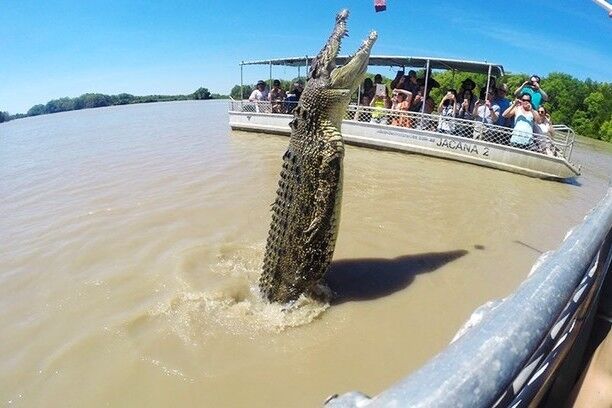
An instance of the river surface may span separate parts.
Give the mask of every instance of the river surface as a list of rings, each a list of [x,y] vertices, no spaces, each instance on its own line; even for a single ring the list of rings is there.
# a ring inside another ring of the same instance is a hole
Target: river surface
[[[137,105],[86,110],[21,119],[0,125],[0,405],[63,407],[125,406],[276,407],[318,407],[329,394],[356,390],[375,395],[443,349],[475,308],[489,300],[506,296],[525,278],[539,254],[557,247],[565,235],[604,196],[612,170],[612,146],[592,141],[581,141],[574,153],[574,161],[582,164],[584,174],[571,183],[550,182],[453,161],[347,146],[345,161],[345,184],[339,238],[328,282],[337,295],[331,306],[304,301],[288,312],[258,301],[256,283],[262,260],[286,137],[229,131],[226,102],[207,101]]]

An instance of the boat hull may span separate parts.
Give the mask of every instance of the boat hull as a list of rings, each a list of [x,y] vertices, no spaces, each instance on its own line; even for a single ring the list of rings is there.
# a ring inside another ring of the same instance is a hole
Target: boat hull
[[[541,153],[476,139],[467,138],[425,130],[351,120],[343,120],[342,133],[346,143],[359,146],[420,154],[469,163],[539,178],[561,180],[578,176],[580,172],[579,168],[562,157],[545,155]],[[290,134],[289,122],[292,118],[285,114],[250,112],[239,112],[229,111],[229,124],[232,129],[286,135]]]

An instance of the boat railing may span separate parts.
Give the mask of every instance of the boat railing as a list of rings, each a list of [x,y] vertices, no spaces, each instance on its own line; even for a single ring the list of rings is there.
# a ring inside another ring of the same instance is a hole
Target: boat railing
[[[573,129],[563,124],[553,125],[553,139],[556,144],[564,146],[569,151],[567,156],[568,160],[572,153],[575,141],[576,135]]]
[[[516,138],[521,144],[513,140],[513,129],[485,123],[480,121],[454,117],[441,116],[436,112],[430,114],[418,112],[404,111],[351,104],[348,108],[345,116],[345,120],[399,128],[409,128],[438,135],[447,135],[468,140],[479,140],[485,142],[519,148],[547,156],[562,157],[569,161],[573,147],[575,135],[572,129],[565,126],[554,126],[553,137],[535,132]],[[291,101],[280,101],[276,102],[264,101],[230,100],[230,111],[266,114],[290,114],[298,102]]]
[[[230,111],[242,112],[265,113],[269,113],[290,114],[297,105],[298,101],[290,101],[286,100],[277,102],[263,101],[235,100],[230,100]]]
[[[545,155],[565,158],[569,160],[569,155],[571,151],[571,143],[554,139],[546,135],[534,132],[530,134],[525,134],[518,140],[526,143],[512,143],[513,129],[490,124],[477,120],[459,118],[440,115],[436,112],[430,114],[418,112],[394,110],[360,105],[350,105],[344,120],[351,120],[361,122],[366,122],[399,127],[416,129],[421,131],[432,132],[439,134],[446,134],[464,139],[479,140],[491,143],[511,146],[528,150]]]

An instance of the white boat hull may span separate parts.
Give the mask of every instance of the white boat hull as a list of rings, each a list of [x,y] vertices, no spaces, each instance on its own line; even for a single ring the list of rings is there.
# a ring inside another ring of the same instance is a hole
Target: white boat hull
[[[424,130],[350,120],[343,120],[342,133],[346,143],[360,146],[415,153],[460,161],[503,170],[534,177],[550,179],[564,179],[577,176],[581,173],[578,168],[563,157],[546,155],[541,153],[490,142]],[[229,126],[235,130],[251,131],[289,135],[290,129],[288,124],[293,117],[283,114],[229,111]]]

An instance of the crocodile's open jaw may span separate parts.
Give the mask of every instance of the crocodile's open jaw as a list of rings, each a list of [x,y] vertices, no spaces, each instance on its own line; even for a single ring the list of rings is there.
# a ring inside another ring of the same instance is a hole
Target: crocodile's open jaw
[[[344,113],[351,94],[355,92],[364,77],[372,47],[377,38],[377,33],[372,31],[355,54],[348,59],[343,66],[336,67],[336,59],[341,48],[341,42],[344,37],[348,36],[347,21],[349,14],[348,10],[342,10],[337,14],[334,29],[327,42],[313,61],[306,86],[305,92],[306,96],[313,87],[316,93],[322,92],[326,94],[325,98],[321,98],[317,103],[325,105],[318,108],[327,111],[331,120],[338,126]],[[305,97],[304,103],[307,107],[310,101]]]
[[[377,32],[372,32],[359,49],[342,67],[336,67],[335,60],[341,48],[341,42],[343,37],[348,36],[347,21],[349,13],[346,9],[339,12],[336,17],[336,24],[333,31],[325,45],[313,62],[310,72],[309,79],[320,79],[324,81],[329,81],[329,87],[335,89],[345,89],[353,91],[358,87],[366,70],[369,56],[372,47],[377,38]]]

